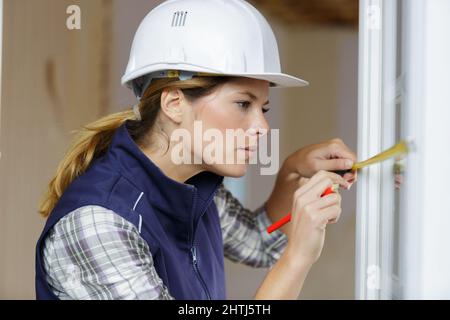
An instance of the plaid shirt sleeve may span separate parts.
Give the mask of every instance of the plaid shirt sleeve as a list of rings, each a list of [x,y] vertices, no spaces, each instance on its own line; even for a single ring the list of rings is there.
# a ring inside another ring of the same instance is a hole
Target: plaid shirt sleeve
[[[58,222],[51,230],[45,241],[43,249],[44,265],[47,275],[47,280],[53,292],[61,300],[75,299],[91,300],[130,299],[157,299],[164,300],[173,299],[159,277],[153,265],[152,255],[146,242],[139,234],[135,226],[110,210],[99,206],[86,206],[73,211]]]
[[[151,252],[146,241],[141,237],[135,226],[112,211],[99,206],[84,206],[70,213],[58,222],[50,231],[44,243],[43,252],[44,268],[47,274],[47,280],[54,294],[60,299],[66,300],[71,299],[95,300],[110,299],[151,299],[168,300],[173,299],[154,268]],[[270,223],[263,206],[255,212],[248,211],[221,185],[214,199],[219,212],[223,237],[225,256],[233,261],[242,263],[255,267],[269,267],[278,260],[287,242],[286,236],[278,230],[270,235],[265,230]]]
[[[268,217],[263,205],[254,212],[244,208],[240,202],[222,185],[219,189],[216,195],[215,200],[218,210],[220,216],[225,256],[232,261],[242,263],[257,268],[271,267],[279,259],[287,244],[287,238],[285,234],[278,230],[270,234],[267,233],[266,228],[272,223]]]

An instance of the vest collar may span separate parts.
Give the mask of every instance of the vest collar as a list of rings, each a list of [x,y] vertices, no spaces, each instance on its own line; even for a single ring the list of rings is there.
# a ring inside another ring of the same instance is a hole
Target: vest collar
[[[191,221],[203,213],[210,204],[217,189],[223,180],[223,176],[218,175],[207,171],[202,172],[188,179],[185,183],[181,183],[170,178],[163,173],[160,168],[147,157],[140,149],[131,137],[127,129],[128,119],[124,124],[117,129],[114,135],[110,146],[108,150],[107,157],[112,157],[114,162],[121,173],[144,192],[150,203],[164,213],[178,220],[185,221]],[[194,216],[190,216],[192,211]]]

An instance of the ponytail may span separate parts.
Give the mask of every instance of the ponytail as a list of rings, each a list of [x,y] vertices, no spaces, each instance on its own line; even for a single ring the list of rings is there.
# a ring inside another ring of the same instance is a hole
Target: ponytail
[[[44,217],[48,217],[50,213],[65,190],[69,186],[72,181],[85,172],[93,160],[103,154],[107,149],[110,144],[115,131],[118,128],[127,120],[135,119],[135,115],[132,110],[125,111],[109,115],[83,127],[79,132],[72,146],[58,166],[54,178],[50,181],[47,192],[39,207],[39,213]]]
[[[128,129],[131,137],[139,145],[146,145],[160,110],[161,93],[165,88],[182,90],[186,98],[192,101],[208,94],[216,87],[232,79],[232,77],[195,77],[190,80],[179,81],[175,79],[160,79],[152,82],[145,92],[138,106],[140,117],[131,109],[109,115],[83,127],[79,132],[72,146],[58,166],[55,175],[50,182],[46,193],[39,206],[39,213],[44,217],[48,217],[66,189],[73,181],[87,170],[92,161],[104,154],[107,150],[117,129],[127,120],[132,120]]]

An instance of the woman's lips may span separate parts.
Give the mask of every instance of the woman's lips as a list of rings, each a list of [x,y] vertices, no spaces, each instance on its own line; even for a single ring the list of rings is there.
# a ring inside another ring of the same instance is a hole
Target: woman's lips
[[[242,148],[238,148],[238,150],[245,152],[246,159],[247,158],[249,158],[253,156],[257,149],[257,146],[250,146],[248,147]]]

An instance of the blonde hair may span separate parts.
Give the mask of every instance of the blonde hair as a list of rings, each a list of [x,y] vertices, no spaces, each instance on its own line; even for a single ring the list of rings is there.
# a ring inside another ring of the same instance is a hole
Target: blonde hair
[[[129,120],[130,124],[128,128],[130,135],[137,144],[146,144],[149,140],[155,122],[159,113],[161,93],[166,89],[180,89],[186,98],[192,101],[208,94],[216,87],[232,79],[231,77],[195,77],[190,80],[180,81],[176,79],[162,79],[154,80],[146,90],[138,105],[138,109],[141,115],[141,120],[137,120],[135,114],[132,109],[108,115],[94,122],[84,126],[78,132],[73,143],[58,166],[55,175],[48,184],[48,189],[39,206],[39,213],[44,217],[48,217],[66,189],[75,179],[84,173],[95,159],[101,156],[107,151],[116,129],[120,127],[125,121]]]

